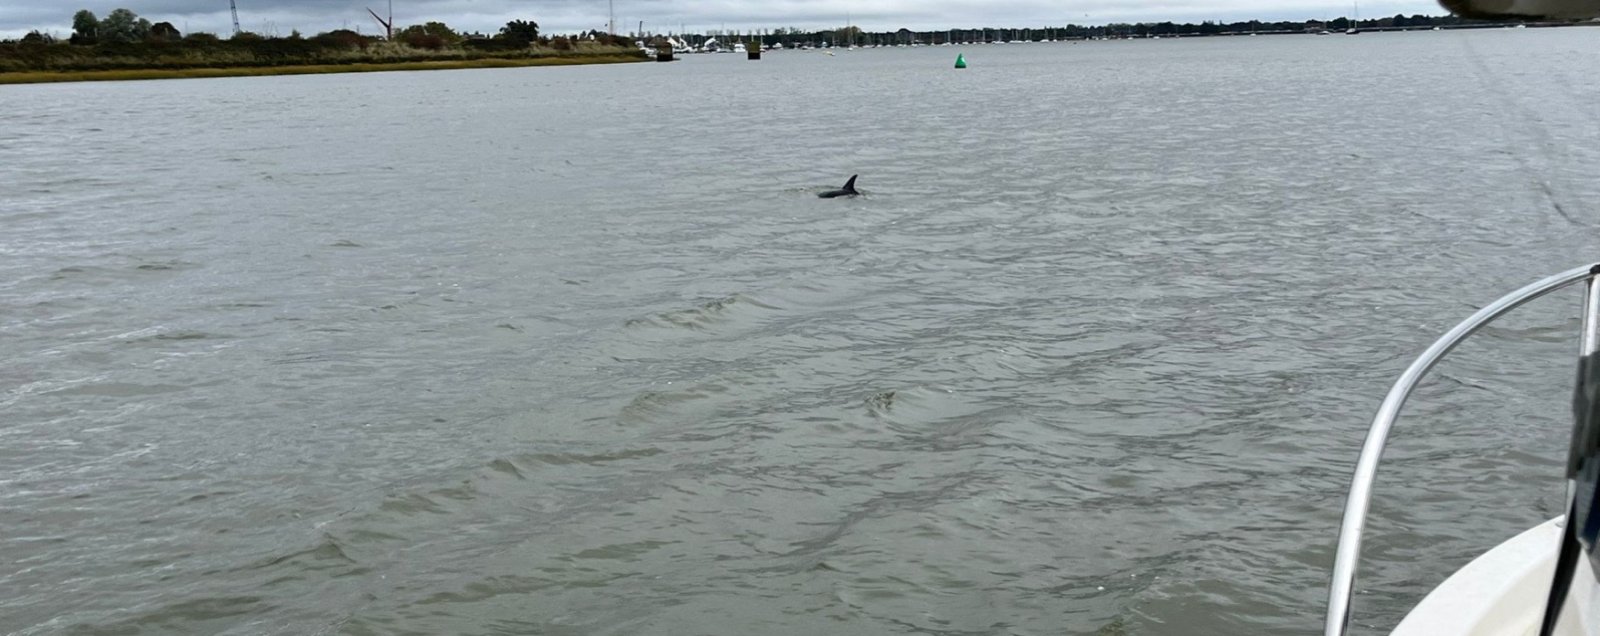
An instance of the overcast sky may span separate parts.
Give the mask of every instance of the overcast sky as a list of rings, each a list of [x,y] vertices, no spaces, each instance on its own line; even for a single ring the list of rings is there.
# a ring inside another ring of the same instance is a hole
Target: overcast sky
[[[1297,20],[1331,18],[1350,14],[1352,4],[1340,0],[695,0],[614,0],[618,32],[636,31],[641,20],[649,32],[669,31],[748,30],[781,27],[828,28],[852,23],[868,30],[1016,27],[1168,20],[1180,22],[1210,20]],[[395,26],[439,20],[459,30],[493,32],[510,19],[530,19],[548,33],[606,28],[608,0],[394,0]],[[0,38],[16,38],[33,29],[70,35],[71,14],[86,8],[101,16],[123,6],[154,22],[168,21],[183,31],[231,32],[228,0],[0,0]],[[350,28],[373,34],[378,28],[364,7],[387,13],[387,0],[236,0],[243,29],[282,36],[296,29],[308,35],[337,28]],[[1444,15],[1432,0],[1389,0],[1363,2],[1359,14],[1368,17],[1403,14]]]

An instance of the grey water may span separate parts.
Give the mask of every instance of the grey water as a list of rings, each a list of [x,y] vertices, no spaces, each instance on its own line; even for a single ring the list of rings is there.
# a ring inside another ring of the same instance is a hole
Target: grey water
[[[554,635],[937,634],[1238,635],[1318,631],[1344,491],[1369,419],[1394,377],[1434,338],[1482,304],[1537,278],[1598,259],[1600,29],[1573,28],[1019,45],[701,56],[668,64],[0,87],[0,634],[550,634]],[[1481,551],[1560,512],[1578,298],[1576,290],[1539,301],[1464,347],[1414,397],[1383,464],[1354,614],[1361,633],[1383,633],[1435,584]],[[857,172],[862,198],[817,199]]]

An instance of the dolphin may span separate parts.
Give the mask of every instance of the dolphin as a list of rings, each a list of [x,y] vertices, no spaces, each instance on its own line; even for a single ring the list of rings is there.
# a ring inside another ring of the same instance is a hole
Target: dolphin
[[[821,198],[834,198],[844,196],[855,196],[860,194],[855,188],[856,179],[858,175],[853,175],[841,189],[827,191],[817,194]]]

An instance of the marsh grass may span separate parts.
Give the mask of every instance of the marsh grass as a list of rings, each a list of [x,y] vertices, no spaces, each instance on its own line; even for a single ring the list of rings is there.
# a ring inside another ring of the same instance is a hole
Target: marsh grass
[[[195,78],[483,68],[501,68],[637,62],[648,59],[642,52],[618,47],[586,45],[564,50],[537,46],[499,51],[458,48],[438,50],[411,47],[395,42],[381,42],[358,48],[330,47],[271,40],[272,44],[152,45],[85,47],[64,45],[0,48],[0,84]]]
[[[344,73],[504,68],[624,63],[643,61],[637,57],[609,56],[563,56],[558,57],[523,59],[505,59],[489,58],[470,60],[450,60],[383,63],[364,63],[208,68],[103,70],[97,71],[43,71],[0,73],[0,85],[16,84],[90,81],[120,81],[321,74]]]

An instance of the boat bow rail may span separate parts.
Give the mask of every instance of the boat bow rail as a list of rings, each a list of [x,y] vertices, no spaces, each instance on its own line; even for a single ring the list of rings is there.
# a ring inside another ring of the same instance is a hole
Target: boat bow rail
[[[1487,305],[1443,335],[1416,359],[1395,382],[1380,406],[1372,422],[1356,466],[1344,512],[1334,563],[1324,632],[1325,636],[1343,636],[1347,633],[1352,599],[1364,527],[1379,462],[1390,430],[1407,399],[1429,370],[1465,339],[1515,308],[1575,283],[1586,282],[1580,354],[1587,357],[1600,347],[1600,277],[1600,264],[1593,264],[1564,272],[1530,284]]]

